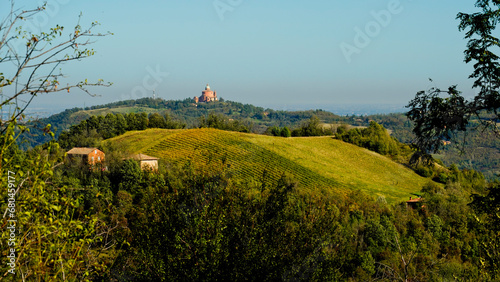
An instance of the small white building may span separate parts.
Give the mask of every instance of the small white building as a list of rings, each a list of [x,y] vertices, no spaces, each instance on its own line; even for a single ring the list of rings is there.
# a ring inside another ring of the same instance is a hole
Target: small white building
[[[159,158],[154,157],[143,154],[136,154],[131,157],[131,159],[138,160],[140,163],[141,170],[143,170],[149,167],[150,169],[154,170],[158,170],[158,162]]]

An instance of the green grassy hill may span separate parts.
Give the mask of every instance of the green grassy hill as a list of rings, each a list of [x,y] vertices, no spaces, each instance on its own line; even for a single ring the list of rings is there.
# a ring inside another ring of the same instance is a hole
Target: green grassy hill
[[[265,170],[270,179],[278,179],[284,172],[292,176],[299,184],[303,192],[318,193],[333,193],[337,195],[344,195],[353,190],[360,189],[374,196],[384,196],[390,204],[405,200],[413,193],[417,193],[428,180],[419,176],[409,169],[381,155],[329,137],[314,137],[284,138],[224,131],[212,129],[167,130],[163,129],[150,129],[143,131],[133,131],[108,140],[131,153],[144,153],[170,162],[195,161],[205,162],[210,158],[224,158],[230,172],[241,181],[261,180]]]
[[[205,117],[212,113],[223,115],[228,118],[240,121],[249,126],[252,132],[262,133],[272,126],[287,127],[292,130],[299,127],[313,116],[317,116],[325,128],[337,127],[341,124],[352,126],[367,127],[372,120],[384,126],[400,142],[408,144],[413,142],[412,124],[404,114],[375,115],[365,116],[339,116],[327,111],[320,110],[298,111],[283,111],[264,108],[230,101],[194,104],[192,99],[176,100],[178,101],[147,98],[142,99],[121,101],[103,105],[88,107],[84,109],[78,108],[68,109],[58,114],[26,124],[30,129],[30,134],[24,135],[18,140],[20,148],[25,150],[50,141],[52,137],[44,132],[46,125],[51,123],[51,128],[55,133],[56,140],[62,132],[69,130],[70,126],[75,125],[92,116],[104,116],[109,113],[117,114],[140,113],[158,113],[163,115],[168,114],[172,119],[186,124],[188,128],[196,128],[199,124],[200,117]],[[453,142],[451,146],[446,146],[438,156],[446,165],[457,164],[459,168],[473,169],[483,172],[489,179],[497,179],[500,172],[500,139],[490,133],[472,129],[475,124],[471,122],[466,144],[463,148],[460,142],[464,139],[457,137],[458,143]]]
[[[147,98],[142,99],[121,101],[103,105],[88,107],[84,109],[80,108],[72,108],[51,116],[47,118],[43,118],[27,124],[31,131],[29,136],[24,136],[20,143],[23,149],[27,149],[51,141],[51,136],[42,134],[46,125],[51,123],[51,129],[54,131],[56,140],[62,132],[69,130],[70,126],[79,124],[82,121],[92,116],[104,116],[109,113],[115,114],[142,113],[158,113],[162,115],[168,114],[172,119],[186,124],[188,128],[194,128],[198,127],[200,117],[205,117],[211,114],[220,114],[232,119],[251,125],[253,132],[263,133],[269,126],[288,126],[290,129],[296,127],[316,114],[323,122],[330,123],[338,123],[342,118],[339,116],[329,112],[321,110],[295,111],[279,111],[231,101],[221,101],[214,103],[203,103],[195,104],[192,99],[178,100],[167,100]]]

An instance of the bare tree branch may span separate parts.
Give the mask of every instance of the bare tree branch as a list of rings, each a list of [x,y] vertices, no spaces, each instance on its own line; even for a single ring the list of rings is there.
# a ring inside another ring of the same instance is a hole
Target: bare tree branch
[[[67,63],[77,60],[84,59],[94,55],[94,50],[85,47],[96,42],[87,39],[91,37],[101,37],[110,35],[113,33],[93,33],[93,29],[99,26],[99,22],[92,22],[88,28],[82,28],[80,24],[81,14],[76,25],[68,35],[68,39],[62,40],[64,27],[57,25],[46,32],[34,33],[23,29],[22,21],[27,21],[46,9],[45,4],[35,9],[23,11],[15,10],[13,1],[11,1],[11,7],[10,11],[0,24],[0,63],[13,62],[13,70],[10,74],[0,73],[0,93],[4,94],[0,97],[0,108],[9,105],[15,105],[15,109],[7,120],[0,120],[0,131],[5,133],[6,125],[16,119],[21,118],[34,97],[38,94],[64,91],[68,91],[72,88],[77,88],[92,96],[96,96],[89,87],[100,86],[108,87],[113,84],[100,79],[96,82],[90,83],[86,80],[76,83],[65,83],[66,87],[59,87],[65,77],[63,73],[55,73],[56,69]],[[21,53],[17,48],[24,45],[25,51]],[[24,101],[20,98],[26,95],[30,97]]]

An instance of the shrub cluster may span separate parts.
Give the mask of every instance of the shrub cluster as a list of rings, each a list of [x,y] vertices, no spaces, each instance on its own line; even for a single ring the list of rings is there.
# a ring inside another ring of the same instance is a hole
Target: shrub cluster
[[[336,137],[341,140],[374,151],[383,155],[390,155],[394,156],[399,154],[399,146],[397,140],[390,136],[386,129],[377,123],[373,121],[371,121],[368,127],[363,129],[355,128],[347,130],[346,126],[341,126],[337,128]]]
[[[333,134],[333,132],[331,128],[325,128],[321,125],[321,121],[320,120],[317,116],[313,115],[308,121],[304,122],[302,126],[298,128],[293,130],[291,133],[292,136],[297,137],[318,136],[334,135]]]

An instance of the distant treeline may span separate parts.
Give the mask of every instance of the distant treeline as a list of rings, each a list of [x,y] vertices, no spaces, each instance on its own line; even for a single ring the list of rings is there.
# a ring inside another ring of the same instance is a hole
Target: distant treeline
[[[154,113],[148,116],[146,113],[137,114],[131,113],[123,115],[119,113],[115,114],[108,113],[106,116],[92,116],[76,125],[70,127],[69,131],[66,131],[61,134],[58,141],[62,147],[67,149],[73,147],[94,147],[98,146],[100,141],[120,135],[128,131],[137,130],[144,130],[148,128],[180,129],[187,127],[184,123],[172,120],[168,114],[164,116]]]
[[[275,136],[288,137],[301,137],[320,136],[324,136],[333,135],[333,131],[332,128],[326,128],[322,126],[319,118],[315,114],[311,118],[306,121],[303,121],[300,127],[296,128],[291,131],[287,126],[281,128],[277,126],[268,127],[265,133]]]
[[[229,120],[236,120],[248,127],[251,132],[258,133],[264,133],[268,127],[273,126],[295,128],[315,115],[323,122],[332,123],[342,121],[343,117],[321,110],[295,111],[279,111],[231,101],[222,101],[210,103],[193,103],[192,99],[178,100],[167,100],[148,98],[144,98],[136,100],[121,101],[104,105],[81,108],[72,108],[50,117],[27,123],[30,128],[30,133],[22,136],[21,148],[28,149],[47,142],[53,139],[45,133],[47,124],[51,125],[51,130],[57,139],[62,132],[67,131],[72,125],[76,125],[82,121],[87,119],[92,115],[105,115],[110,112],[114,114],[121,113],[134,112],[138,114],[145,112],[151,113],[156,112],[163,116],[168,114],[170,118],[186,125],[186,128],[195,128],[200,126],[200,118],[208,118],[211,114],[220,115]]]
[[[101,141],[107,139],[123,134],[128,131],[139,130],[144,130],[148,128],[177,129],[186,128],[186,124],[172,119],[167,113],[164,117],[158,113],[153,113],[149,115],[144,112],[140,114],[131,113],[123,115],[119,113],[115,114],[109,113],[105,116],[93,116],[81,122],[77,125],[71,126],[69,130],[62,133],[59,137],[58,142],[64,148],[68,149],[72,147],[98,147]],[[206,117],[202,116],[199,120],[198,128],[212,128],[230,131],[245,132],[250,132],[251,124],[245,124],[237,120],[231,120],[222,115],[212,113]]]
[[[307,124],[314,115],[323,123],[343,124],[357,126],[370,126],[370,122],[374,121],[391,131],[391,136],[405,144],[410,144],[414,138],[412,131],[413,124],[401,113],[364,116],[339,116],[323,110],[297,111],[278,111],[230,101],[224,101],[213,103],[204,103],[194,104],[191,99],[172,101],[166,101],[161,99],[143,98],[143,99],[123,101],[99,106],[88,107],[84,109],[78,108],[69,109],[56,115],[27,124],[30,128],[30,132],[22,135],[20,139],[20,147],[26,149],[34,147],[52,140],[51,136],[47,134],[46,124],[50,124],[56,139],[63,131],[68,131],[71,126],[89,118],[91,113],[104,112],[110,112],[116,114],[123,110],[135,112],[146,111],[155,111],[164,116],[168,115],[171,119],[186,125],[186,128],[200,127],[200,118],[207,118],[212,114],[219,115],[225,119],[238,122],[252,132],[273,135],[281,135],[281,131],[286,127],[290,132],[290,136],[304,136],[330,134],[336,130],[320,127],[311,131]],[[500,173],[500,140],[494,133],[473,130],[477,121],[473,120],[468,126],[469,130],[466,140],[461,136],[457,136],[456,140],[452,140],[437,157],[442,160],[445,165],[457,164],[459,168],[475,169],[484,173],[488,178],[493,179]],[[343,140],[350,142],[346,136]]]

